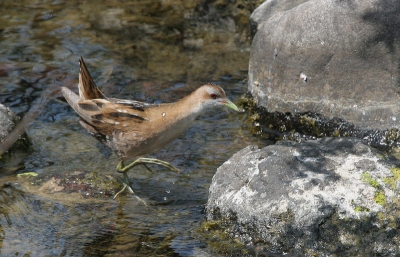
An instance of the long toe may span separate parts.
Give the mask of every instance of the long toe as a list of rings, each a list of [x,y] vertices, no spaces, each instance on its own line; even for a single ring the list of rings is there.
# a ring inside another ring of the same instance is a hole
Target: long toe
[[[162,166],[170,170],[175,172],[180,173],[180,170],[168,162],[164,161],[154,158],[140,158],[136,160],[142,164],[148,163],[149,164],[154,164]]]

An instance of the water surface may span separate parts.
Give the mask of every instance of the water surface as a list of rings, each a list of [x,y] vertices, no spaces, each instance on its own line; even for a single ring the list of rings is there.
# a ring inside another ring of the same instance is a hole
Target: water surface
[[[209,184],[217,168],[233,154],[247,145],[255,144],[261,146],[267,144],[250,133],[252,125],[248,123],[245,114],[239,114],[225,108],[211,110],[202,115],[191,128],[166,148],[151,156],[170,162],[182,170],[179,174],[152,166],[153,173],[141,167],[129,173],[136,194],[148,204],[144,204],[133,195],[124,194],[114,200],[112,196],[120,185],[116,179],[119,175],[114,171],[118,158],[88,134],[78,123],[79,118],[60,96],[60,86],[66,86],[76,91],[79,68],[78,61],[82,55],[97,84],[107,96],[145,101],[155,103],[175,101],[186,95],[205,82],[213,82],[222,86],[234,103],[245,93],[250,41],[247,28],[248,16],[257,3],[247,1],[230,4],[221,2],[191,1],[7,1],[0,2],[0,101],[23,119],[35,108],[40,110],[36,118],[26,126],[26,133],[31,144],[31,151],[15,151],[1,162],[0,188],[0,253],[5,256],[212,256],[227,254],[219,252],[198,232],[204,219],[204,205],[207,201]],[[16,176],[26,172],[36,172],[39,176],[29,178]]]

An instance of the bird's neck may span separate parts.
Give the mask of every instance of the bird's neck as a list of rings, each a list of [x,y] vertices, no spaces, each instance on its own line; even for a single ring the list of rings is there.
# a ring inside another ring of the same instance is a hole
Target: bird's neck
[[[198,91],[199,90],[196,90],[189,95],[185,97],[174,103],[173,103],[176,107],[176,108],[180,110],[188,116],[193,116],[197,117],[199,115],[204,111],[204,107],[201,96]]]
[[[153,120],[156,119],[166,127],[180,127],[181,129],[185,129],[190,126],[197,117],[202,113],[204,109],[201,100],[196,91],[191,94],[173,103],[168,103],[162,104],[152,110],[151,116]]]

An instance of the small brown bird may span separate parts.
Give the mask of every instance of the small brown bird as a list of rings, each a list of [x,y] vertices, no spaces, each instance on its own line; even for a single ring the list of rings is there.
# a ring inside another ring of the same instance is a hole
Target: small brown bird
[[[226,106],[239,112],[238,107],[229,100],[222,88],[214,84],[207,84],[203,85],[189,95],[174,103],[152,104],[131,100],[108,98],[97,88],[81,56],[80,62],[79,85],[79,96],[66,87],[61,88],[63,95],[71,107],[77,112],[81,119],[80,123],[88,132],[114,151],[120,159],[116,169],[124,175],[124,187],[118,194],[127,188],[133,193],[127,173],[130,168],[142,164],[157,164],[165,167],[173,171],[179,170],[167,162],[152,158],[139,158],[125,167],[123,162],[130,158],[146,155],[162,149],[183,133],[205,109],[220,106]]]

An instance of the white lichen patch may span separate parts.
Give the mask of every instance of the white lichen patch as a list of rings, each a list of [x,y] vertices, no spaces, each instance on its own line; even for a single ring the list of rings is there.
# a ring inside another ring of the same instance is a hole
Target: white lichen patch
[[[336,181],[326,181],[329,174],[323,173],[317,173],[310,171],[303,172],[306,176],[296,179],[291,182],[291,187],[301,190],[295,190],[289,193],[289,197],[293,198],[294,200],[301,201],[305,200],[310,210],[317,209],[320,205],[316,199],[318,198],[327,203],[338,208],[338,213],[340,218],[358,218],[364,215],[369,215],[369,212],[377,212],[382,211],[383,206],[376,202],[375,197],[377,189],[371,185],[366,185],[366,182],[362,181],[361,177],[364,171],[363,169],[357,168],[356,163],[367,160],[372,161],[375,165],[374,176],[379,175],[375,178],[378,182],[386,197],[390,200],[394,193],[381,181],[379,177],[390,176],[390,170],[386,167],[378,163],[379,157],[368,154],[363,156],[349,155],[345,158],[338,158],[334,156],[324,156],[333,161],[336,165],[333,172],[341,178]],[[318,162],[318,158],[304,157],[300,161],[311,163]],[[310,187],[310,177],[320,182]],[[361,212],[356,210],[355,206],[362,206],[366,211]]]

